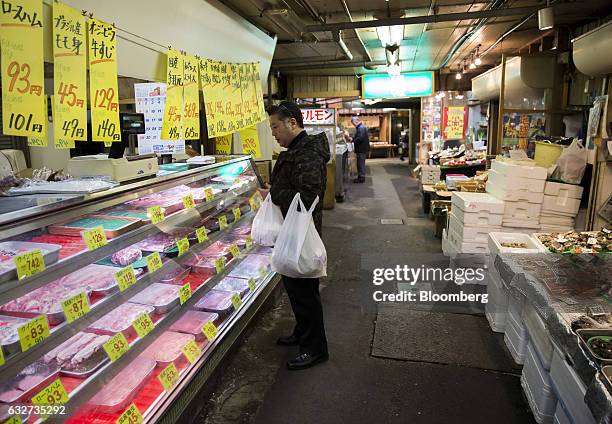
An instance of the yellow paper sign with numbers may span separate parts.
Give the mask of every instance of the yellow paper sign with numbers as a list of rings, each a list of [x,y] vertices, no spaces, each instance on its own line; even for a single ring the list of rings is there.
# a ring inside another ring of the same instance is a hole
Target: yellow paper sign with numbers
[[[136,318],[132,323],[132,327],[133,327],[140,338],[144,337],[153,330],[154,324],[148,313],[143,313]]]
[[[41,342],[48,337],[50,333],[47,317],[45,315],[41,315],[18,327],[18,334],[20,341],[22,351],[24,352]]]
[[[189,55],[185,55],[184,62],[184,71],[183,75],[184,89],[183,125],[183,137],[185,140],[200,139],[199,92],[199,61],[193,56]]]
[[[166,391],[170,391],[178,381],[179,377],[179,373],[173,361],[168,366],[161,371],[158,377],[159,380]]]
[[[251,278],[248,281],[248,285],[251,292],[256,290],[256,283],[255,279]]]
[[[133,402],[121,415],[117,420],[115,424],[141,424],[143,421],[143,417],[140,411]]]
[[[4,349],[0,348],[0,366],[4,365],[5,362],[3,350]]]
[[[211,321],[209,321],[203,326],[202,331],[208,340],[209,341],[213,341],[217,335],[218,334],[218,330],[214,323]]]
[[[198,359],[201,354],[201,350],[195,341],[191,340],[189,340],[182,349],[182,351],[185,356],[188,360],[192,364]]]
[[[246,250],[250,250],[253,246],[253,241],[252,236],[248,235],[247,235],[245,239]]]
[[[176,242],[178,250],[178,256],[181,256],[186,253],[189,249],[189,242],[187,238],[186,237],[180,239]]]
[[[35,405],[61,405],[66,404],[69,400],[68,395],[64,387],[59,378],[51,383],[32,397],[32,403]]]
[[[136,278],[134,270],[132,266],[128,266],[114,274],[114,278],[119,288],[120,292],[123,292],[136,283]]]
[[[183,108],[184,86],[183,82],[184,62],[184,57],[182,53],[173,49],[168,49],[167,54],[166,91],[166,99],[162,124],[161,140],[179,140],[182,134],[183,116]]]
[[[214,192],[211,187],[207,187],[204,191],[206,202],[211,202],[213,199],[214,201]]]
[[[185,303],[191,296],[192,295],[191,288],[189,283],[185,283],[179,290],[179,294],[180,302],[181,305]]]
[[[195,206],[195,204],[194,199],[192,194],[190,194],[188,195],[183,197],[182,199],[185,210],[186,209],[194,208]]]
[[[146,259],[148,269],[149,273],[152,273],[158,270],[162,265],[162,261],[159,252],[154,252],[147,256]]]
[[[238,258],[240,255],[240,250],[236,244],[232,244],[229,249],[231,254],[233,258]]]
[[[129,343],[121,331],[104,343],[103,347],[108,356],[112,363],[118,359],[126,353],[130,348]]]
[[[68,323],[70,323],[76,320],[85,315],[90,311],[90,307],[87,296],[85,292],[82,292],[78,294],[67,299],[61,303],[62,308],[67,319]]]
[[[220,230],[222,231],[226,229],[228,225],[227,222],[227,218],[225,215],[221,215],[223,216],[220,216],[218,221],[219,223]]]
[[[234,219],[236,221],[240,220],[241,216],[241,211],[239,207],[233,209]]]
[[[208,240],[208,238],[207,231],[205,227],[201,227],[196,229],[196,234],[198,241],[198,243],[201,243],[207,240]]]
[[[223,154],[227,155],[232,153],[232,144],[233,134],[226,134],[228,135],[220,136],[215,138],[215,154]]]
[[[251,126],[240,131],[240,138],[242,146],[242,150],[244,154],[252,155],[254,159],[261,158],[261,150],[258,135],[257,126]]]
[[[40,249],[36,249],[31,251],[18,255],[13,258],[15,264],[18,277],[19,280],[30,276],[45,270],[45,265],[44,258]]]
[[[242,301],[239,293],[234,293],[231,297],[232,304],[235,310],[239,309],[242,304]]]
[[[224,270],[225,266],[225,259],[223,256],[219,256],[214,262],[217,274],[218,273],[220,273]]]
[[[154,207],[149,207],[147,210],[147,215],[151,218],[151,222],[155,225],[161,222],[165,219],[164,213],[160,206],[152,206]]]

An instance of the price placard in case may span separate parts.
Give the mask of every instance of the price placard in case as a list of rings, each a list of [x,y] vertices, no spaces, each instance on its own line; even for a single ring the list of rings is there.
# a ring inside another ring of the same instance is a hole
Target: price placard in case
[[[42,341],[49,336],[49,327],[47,318],[45,315],[41,315],[18,327],[18,333],[22,350],[24,352]]]
[[[20,280],[45,270],[45,265],[44,258],[40,249],[37,249],[18,255],[13,258],[16,268],[19,281]]]
[[[106,235],[102,227],[100,226],[93,228],[82,232],[82,236],[89,250],[94,250],[103,246],[107,244],[107,240]]]
[[[51,383],[40,391],[34,396],[32,398],[32,403],[36,405],[59,405],[66,404],[69,400],[68,395],[64,387],[59,378]]]
[[[141,412],[133,402],[121,415],[116,422],[116,424],[140,424],[144,421]]]
[[[70,298],[63,301],[61,305],[68,322],[70,323],[85,315],[90,311],[90,307],[87,296],[85,292],[82,292]]]

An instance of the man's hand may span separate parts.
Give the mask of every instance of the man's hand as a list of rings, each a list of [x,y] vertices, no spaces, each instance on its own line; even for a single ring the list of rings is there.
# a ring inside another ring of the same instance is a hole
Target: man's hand
[[[257,189],[260,194],[261,195],[263,199],[265,199],[269,193],[270,189],[270,187],[267,183],[266,186],[263,188],[259,188]]]

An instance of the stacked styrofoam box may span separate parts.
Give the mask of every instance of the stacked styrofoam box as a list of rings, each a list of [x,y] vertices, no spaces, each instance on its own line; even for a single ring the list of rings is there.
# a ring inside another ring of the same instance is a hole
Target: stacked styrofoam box
[[[539,315],[537,311],[531,304],[527,303],[524,308],[523,313],[523,320],[529,336],[530,343],[537,354],[543,367],[546,371],[550,370],[554,348],[548,332],[546,328],[543,320]]]
[[[452,192],[452,210],[449,216],[449,223],[446,236],[457,252],[488,255],[488,233],[495,232],[501,230],[500,220],[504,212],[504,203],[490,195],[483,193],[461,192]]]
[[[505,210],[503,220],[503,227],[514,228],[524,228],[536,230],[540,228],[540,217],[544,196],[544,187],[547,176],[547,171],[544,167],[520,165],[504,161],[494,161],[490,170],[486,187],[486,191],[501,200],[505,201]]]
[[[509,297],[508,314],[504,336],[504,341],[514,360],[518,364],[523,364],[525,358],[529,336],[522,318],[522,312],[524,305],[524,298],[519,298],[511,294]]]
[[[562,402],[557,402],[557,405],[553,419],[553,423],[556,424],[574,424],[569,417],[568,414],[563,406]]]
[[[435,184],[440,181],[441,171],[439,166],[433,165],[421,165],[421,183],[430,185]]]
[[[447,174],[445,179],[446,185],[449,190],[454,190],[458,187],[456,187],[456,183],[462,181],[466,181],[470,179],[470,178],[465,175],[461,174]]]
[[[547,181],[545,185],[544,198],[540,222],[542,232],[563,232],[573,230],[575,226],[575,218],[579,211],[583,190],[582,186]]]
[[[548,371],[545,370],[536,351],[531,342],[528,342],[526,355],[521,377],[521,384],[536,421],[541,424],[545,423],[547,424],[552,423],[557,404],[557,398],[553,391]]]

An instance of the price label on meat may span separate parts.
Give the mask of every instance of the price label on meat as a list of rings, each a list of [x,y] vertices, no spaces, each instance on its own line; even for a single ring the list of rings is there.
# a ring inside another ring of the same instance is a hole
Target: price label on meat
[[[83,231],[82,236],[89,250],[94,250],[103,246],[107,244],[107,240],[106,235],[102,227],[101,226],[90,229]]]
[[[192,295],[191,288],[189,283],[185,283],[179,290],[180,304],[184,304],[191,296]]]
[[[240,250],[237,245],[233,244],[232,244],[229,249],[231,254],[233,258],[238,258],[240,255]]]
[[[241,216],[241,212],[239,207],[233,209],[233,212],[235,220],[236,221],[240,220]]]
[[[209,188],[205,188],[204,193],[206,201],[206,202],[210,202],[214,200],[214,193],[212,189],[213,188],[207,187]]]
[[[194,208],[195,206],[195,204],[193,196],[190,194],[188,195],[183,197],[182,199],[185,210],[186,209]]]
[[[140,338],[144,338],[146,335],[152,331],[154,327],[154,324],[148,313],[143,313],[136,318],[132,323],[132,327],[133,327]]]
[[[249,197],[249,204],[252,211],[255,211],[257,209],[257,205],[256,202],[252,196],[250,199]]]
[[[49,336],[49,327],[46,315],[40,315],[22,326],[18,327],[18,333],[22,351],[24,352],[42,341]]]
[[[189,340],[182,349],[182,351],[185,356],[188,360],[189,362],[193,364],[199,357],[201,355],[201,351],[199,347],[195,342],[194,340]]]
[[[208,240],[208,236],[207,231],[205,227],[201,227],[196,229],[196,234],[198,241],[198,243],[201,243],[207,240]]]
[[[259,269],[259,274],[261,278],[265,278],[266,277],[268,272],[267,271],[266,267],[262,266],[260,266]]]
[[[189,250],[189,242],[187,238],[182,238],[176,241],[178,251],[178,255],[181,256]]]
[[[242,301],[240,297],[239,293],[234,293],[231,297],[232,304],[235,310],[238,310],[242,304]]]
[[[256,283],[255,279],[251,278],[248,281],[248,286],[250,290],[251,291],[255,291],[256,287]]]
[[[152,273],[158,270],[162,265],[162,261],[159,252],[154,252],[146,257],[146,260],[149,273]]]
[[[136,283],[136,277],[132,266],[128,266],[119,271],[114,274],[114,278],[118,286],[120,291],[123,292]]]
[[[163,211],[160,206],[154,206],[147,209],[147,215],[150,217],[153,224],[157,224],[163,221],[165,217]]]
[[[225,260],[223,256],[219,256],[214,262],[217,273],[218,274],[222,272],[225,267]]]
[[[117,420],[115,424],[140,424],[144,421],[141,412],[133,402],[121,415]]]
[[[245,241],[246,249],[248,250],[252,249],[253,245],[253,240],[251,236],[249,235],[247,235]]]
[[[4,357],[3,350],[4,349],[0,348],[0,366],[4,365],[5,361]]]
[[[214,323],[211,321],[209,321],[203,326],[202,331],[208,340],[208,341],[212,342],[218,334],[218,330]]]
[[[168,366],[161,371],[158,377],[159,380],[166,391],[170,391],[177,382],[179,377],[179,373],[173,361]]]
[[[242,180],[238,177],[236,177],[233,181],[233,185],[240,185],[242,182]]]
[[[259,206],[263,200],[261,193],[258,190],[254,195],[256,202],[257,202]]]
[[[109,358],[113,362],[120,358],[122,356],[128,351],[130,347],[128,342],[121,331],[104,343],[103,347]]]
[[[67,319],[68,323],[70,323],[85,315],[90,311],[90,307],[87,296],[85,292],[81,292],[75,296],[69,298],[65,300],[61,303],[62,308]]]
[[[221,231],[225,230],[227,227],[228,226],[227,221],[227,217],[224,215],[223,215],[219,217],[219,226]]]
[[[34,396],[32,398],[32,403],[35,405],[62,405],[68,403],[69,399],[68,395],[64,387],[59,378],[58,378],[39,392]]]
[[[14,260],[16,267],[18,279],[22,279],[30,276],[37,273],[45,270],[45,266],[44,259],[42,253],[40,249],[36,249],[16,256],[15,255]]]

